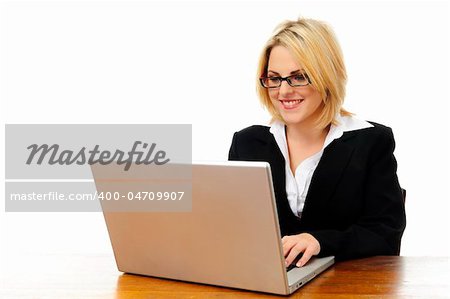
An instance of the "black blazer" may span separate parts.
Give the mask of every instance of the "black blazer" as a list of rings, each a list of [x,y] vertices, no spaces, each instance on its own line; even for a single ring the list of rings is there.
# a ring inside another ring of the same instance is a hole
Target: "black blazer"
[[[229,160],[256,161],[265,161],[270,163],[281,234],[290,235],[307,232],[314,236],[322,246],[319,256],[335,255],[337,260],[379,255],[398,255],[402,236],[406,222],[403,198],[396,173],[397,163],[393,154],[395,143],[391,129],[380,124],[372,123],[375,127],[347,132],[327,146],[315,171],[307,194],[301,219],[295,216],[291,210],[287,198],[285,184],[285,160],[273,136],[269,131],[269,127],[256,125],[244,129],[234,134],[229,153]]]

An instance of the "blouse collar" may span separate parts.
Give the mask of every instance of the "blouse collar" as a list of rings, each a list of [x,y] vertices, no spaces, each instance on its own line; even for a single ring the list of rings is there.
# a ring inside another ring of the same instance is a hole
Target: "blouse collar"
[[[336,119],[338,123],[336,126],[332,124],[328,133],[325,139],[324,145],[322,150],[326,148],[332,141],[339,138],[346,132],[358,130],[373,127],[373,125],[366,121],[357,118],[353,116],[344,116],[338,115]],[[285,130],[285,125],[283,121],[275,120],[270,126],[270,131],[273,135],[280,149],[283,154],[286,161],[288,160],[286,156],[288,152],[287,145]]]

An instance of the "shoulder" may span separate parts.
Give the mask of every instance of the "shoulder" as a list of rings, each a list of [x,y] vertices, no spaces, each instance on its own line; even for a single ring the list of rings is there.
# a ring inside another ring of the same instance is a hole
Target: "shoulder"
[[[380,133],[380,134],[392,132],[392,129],[389,127],[385,125],[372,121],[368,121],[368,123],[372,124],[373,126],[374,131]]]
[[[393,133],[391,128],[385,125],[376,122],[370,121],[367,122],[374,126],[372,127],[358,131],[358,133],[362,135],[366,135],[369,138],[377,140],[393,140]]]
[[[339,126],[339,130],[343,131],[343,139],[346,139],[350,137],[356,137],[356,139],[361,139],[365,141],[372,141],[382,139],[393,139],[393,134],[391,128],[383,124],[377,123],[379,122],[361,120],[353,116],[349,116],[345,117],[341,117],[339,122],[343,123]]]
[[[248,127],[247,127],[240,130],[236,132],[239,135],[245,136],[248,135],[253,135],[263,133],[270,133],[269,131],[270,127],[261,125],[253,125]]]
[[[264,160],[259,156],[261,153],[261,148],[270,142],[273,137],[272,133],[270,131],[270,127],[266,126],[258,125],[253,125],[240,130],[234,133],[232,142],[229,153],[229,160],[238,160],[242,159],[247,160],[253,160],[259,157],[263,162]]]
[[[270,127],[261,125],[253,125],[248,127],[244,128],[239,131],[235,132],[234,137],[235,138],[239,139],[241,141],[247,141],[260,140],[265,141],[273,135],[270,132]]]
[[[342,141],[354,148],[357,153],[366,157],[370,157],[369,160],[377,160],[379,156],[386,155],[391,155],[395,149],[395,142],[393,133],[391,128],[383,124],[371,121],[367,121],[373,126],[357,130],[345,132],[342,137]]]

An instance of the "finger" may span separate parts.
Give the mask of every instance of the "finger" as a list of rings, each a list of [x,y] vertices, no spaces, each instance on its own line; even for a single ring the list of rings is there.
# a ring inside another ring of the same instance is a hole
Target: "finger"
[[[305,247],[301,245],[298,244],[292,248],[288,255],[285,259],[286,260],[286,264],[287,266],[291,264],[297,256],[305,250]]]
[[[297,267],[301,267],[303,266],[309,261],[313,254],[313,250],[312,246],[308,246],[310,247],[307,247],[303,254],[303,255],[299,260],[296,265]]]
[[[294,247],[293,248],[285,258],[285,262],[286,266],[289,266],[292,262],[300,253],[300,251]]]
[[[281,240],[282,242],[282,244],[285,244],[289,239],[290,241],[290,236],[283,236]]]
[[[286,257],[291,250],[293,246],[294,247],[295,246],[295,242],[290,241],[286,241],[283,245],[283,256],[285,256]]]
[[[293,238],[288,238],[284,244],[282,245],[283,247],[283,255],[286,257],[292,249],[297,244],[295,239]]]

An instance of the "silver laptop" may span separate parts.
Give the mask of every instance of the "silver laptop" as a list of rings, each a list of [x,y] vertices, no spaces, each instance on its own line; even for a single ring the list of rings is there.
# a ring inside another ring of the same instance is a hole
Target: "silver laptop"
[[[287,271],[283,253],[271,175],[270,165],[265,162],[247,162],[228,161],[224,162],[204,162],[188,165],[192,181],[192,202],[191,211],[181,212],[166,211],[132,212],[113,212],[105,208],[111,201],[102,200],[102,206],[118,269],[123,272],[242,289],[286,295],[292,293],[329,267],[334,263],[334,257],[312,258],[305,266]],[[95,164],[91,166],[98,192],[114,191],[113,184],[103,184],[99,182],[112,171],[115,179],[121,175],[110,165],[101,165]],[[154,179],[150,177],[129,185],[125,191],[132,193],[147,189]],[[170,187],[174,180],[167,178],[153,178]],[[132,201],[124,201],[125,205]]]

